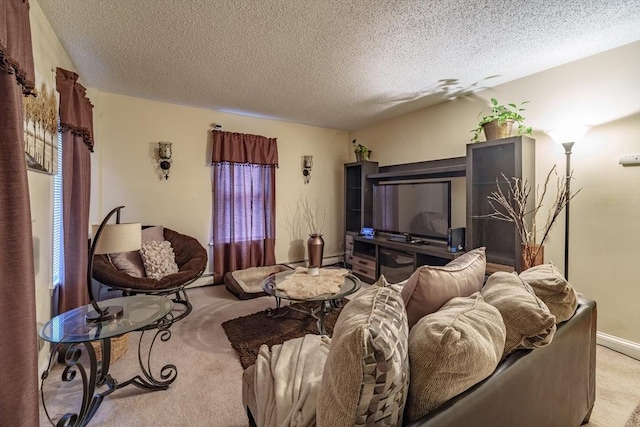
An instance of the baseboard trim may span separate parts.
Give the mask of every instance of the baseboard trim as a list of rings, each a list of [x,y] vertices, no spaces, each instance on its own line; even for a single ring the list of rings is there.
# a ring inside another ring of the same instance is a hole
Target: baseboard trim
[[[611,349],[626,355],[640,361],[640,344],[601,332],[597,332],[596,340],[597,344]]]

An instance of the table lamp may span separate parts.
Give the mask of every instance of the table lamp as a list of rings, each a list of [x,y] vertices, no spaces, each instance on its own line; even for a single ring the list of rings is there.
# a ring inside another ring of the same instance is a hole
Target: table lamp
[[[87,278],[87,289],[91,304],[95,310],[87,313],[86,318],[87,322],[99,322],[116,319],[123,316],[123,308],[120,306],[111,306],[99,307],[93,294],[92,277],[94,256],[97,254],[105,254],[135,251],[141,249],[141,223],[120,223],[120,210],[125,206],[119,206],[108,213],[100,225],[92,225],[93,240],[91,244],[88,261]],[[106,224],[115,212],[116,216],[116,224]]]

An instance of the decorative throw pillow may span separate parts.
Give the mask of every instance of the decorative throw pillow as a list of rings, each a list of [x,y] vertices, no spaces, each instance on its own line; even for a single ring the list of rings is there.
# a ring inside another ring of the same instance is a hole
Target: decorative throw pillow
[[[397,291],[397,292],[401,292],[401,291],[403,287],[406,282],[406,280],[402,281],[398,283],[389,283],[384,275],[380,275],[380,276],[377,281],[372,285],[374,286],[385,287],[389,287]]]
[[[496,308],[485,302],[478,292],[469,297],[456,297],[451,299],[438,311],[422,318],[410,331],[409,339],[410,380],[408,397],[405,412],[405,421],[412,422],[422,417],[453,397],[461,393],[492,374],[502,358],[506,336],[506,330],[500,313]]]
[[[179,270],[175,260],[175,255],[169,241],[152,241],[145,243],[143,243],[140,252],[147,277],[155,279],[159,279],[173,273],[177,273]]]
[[[578,304],[577,294],[572,286],[552,263],[547,263],[530,268],[521,273],[519,277],[531,286],[535,293],[547,306],[551,312],[556,318],[556,322],[559,323],[567,320],[573,316]]]
[[[385,425],[392,426],[401,425],[408,387],[409,378],[408,343],[408,328],[403,302],[398,292],[388,287],[371,287],[350,301],[342,310],[335,325],[331,342],[331,346],[323,372],[322,383],[317,402],[317,426],[346,426]]]
[[[401,292],[406,307],[409,329],[424,316],[436,311],[451,298],[461,296],[468,296],[480,290],[483,286],[486,267],[485,247],[481,247],[470,251],[455,259],[443,267],[433,266],[423,266],[418,268],[406,282]]]
[[[485,301],[498,309],[502,315],[507,334],[504,352],[504,357],[517,348],[534,348],[548,345],[551,341],[556,329],[556,320],[545,303],[536,296],[532,288],[515,273],[497,272],[490,276],[481,292]]]
[[[133,277],[145,277],[145,268],[139,251],[130,251],[132,252],[115,253],[109,254],[109,258],[114,266],[118,269]],[[163,230],[163,226],[156,226],[143,229],[141,233],[141,243],[144,243],[154,241],[164,241]]]
[[[164,241],[163,226],[161,225],[159,226],[155,226],[149,227],[142,229],[141,242],[142,244],[153,241],[157,241],[159,242]]]
[[[145,277],[144,265],[139,251],[130,251],[132,252],[113,253],[109,254],[109,258],[114,266],[119,270],[133,277]]]

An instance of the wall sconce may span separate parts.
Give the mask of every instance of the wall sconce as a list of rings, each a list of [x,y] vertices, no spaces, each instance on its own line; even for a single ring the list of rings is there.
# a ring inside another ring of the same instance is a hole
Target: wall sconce
[[[310,180],[310,175],[311,169],[313,165],[313,156],[311,155],[304,155],[303,158],[303,165],[302,172],[305,182],[305,184],[308,184]]]
[[[172,143],[168,142],[158,142],[158,159],[159,165],[162,171],[165,180],[168,179],[170,169],[172,161]]]

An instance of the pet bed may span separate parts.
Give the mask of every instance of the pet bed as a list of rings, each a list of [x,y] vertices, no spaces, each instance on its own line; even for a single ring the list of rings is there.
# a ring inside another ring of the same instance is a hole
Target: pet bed
[[[273,266],[251,267],[246,269],[229,272],[224,275],[224,281],[227,289],[239,299],[243,300],[248,299],[255,298],[268,295],[263,291],[262,284],[267,277],[272,274],[290,270],[292,268],[282,264],[278,264]]]

